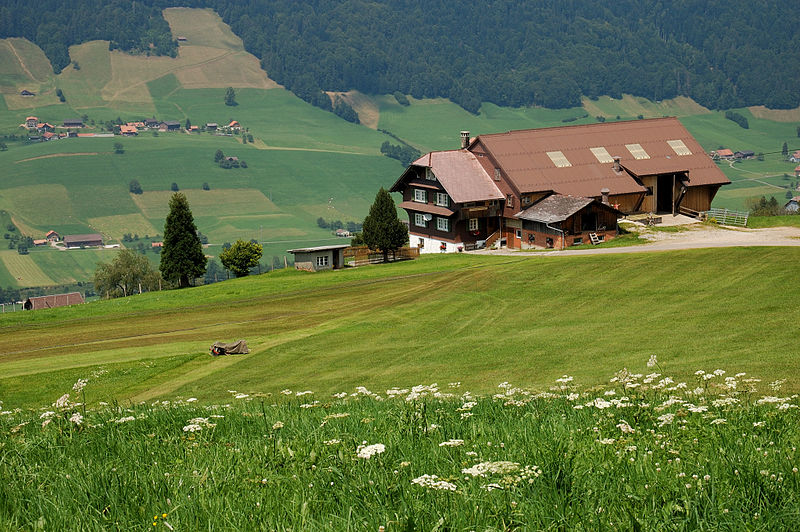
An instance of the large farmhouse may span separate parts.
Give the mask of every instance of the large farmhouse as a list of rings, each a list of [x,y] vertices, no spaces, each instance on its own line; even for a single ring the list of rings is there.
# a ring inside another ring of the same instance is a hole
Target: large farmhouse
[[[419,246],[423,252],[453,251],[500,243],[513,248],[563,246],[589,241],[592,234],[598,239],[616,236],[616,218],[614,214],[652,212],[675,214],[681,211],[707,211],[719,187],[730,182],[676,118],[654,119],[515,131],[484,135],[471,139],[468,132],[462,132],[462,149],[428,153],[412,163],[390,190],[404,195],[400,206],[408,212],[412,246]]]

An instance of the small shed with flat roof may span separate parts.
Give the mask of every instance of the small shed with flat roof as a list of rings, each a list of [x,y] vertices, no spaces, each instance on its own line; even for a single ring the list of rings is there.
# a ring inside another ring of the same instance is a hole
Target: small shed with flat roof
[[[344,265],[344,249],[350,246],[347,244],[334,245],[292,249],[287,251],[295,256],[295,268],[299,270],[312,271],[317,271],[335,269],[341,269]]]

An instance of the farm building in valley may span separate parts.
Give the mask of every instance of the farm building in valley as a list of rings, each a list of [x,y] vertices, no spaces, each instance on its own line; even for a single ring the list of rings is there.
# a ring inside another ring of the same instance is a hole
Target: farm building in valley
[[[103,237],[99,234],[82,234],[80,235],[68,235],[64,236],[63,241],[66,247],[70,249],[85,247],[98,247],[103,246]]]
[[[593,232],[599,239],[616,236],[616,218],[610,223],[613,211],[622,214],[654,212],[676,214],[681,210],[707,211],[719,188],[730,182],[676,118],[655,119],[526,130],[484,135],[471,139],[468,132],[461,132],[461,150],[431,152],[413,162],[390,189],[403,195],[401,206],[408,212],[411,243],[425,252],[454,251],[498,243],[512,247],[548,247],[549,240],[567,245],[588,241]]]
[[[295,268],[299,270],[313,271],[317,271],[333,269],[339,269],[344,267],[344,249],[349,247],[349,243],[348,244],[334,245],[286,250],[295,256]]]
[[[82,294],[78,292],[72,292],[72,293],[30,297],[26,299],[23,305],[24,310],[35,310],[81,304],[85,302]]]

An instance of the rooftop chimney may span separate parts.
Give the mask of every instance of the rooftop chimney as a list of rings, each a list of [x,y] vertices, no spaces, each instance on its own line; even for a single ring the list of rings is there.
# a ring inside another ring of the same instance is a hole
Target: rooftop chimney
[[[602,204],[609,205],[609,198],[610,190],[605,187],[601,189]]]
[[[618,156],[613,156],[613,161],[614,165],[613,167],[615,172],[620,172],[621,168],[620,166],[620,162],[621,158]]]
[[[470,132],[468,131],[461,131],[461,149],[465,149],[468,147],[470,138]]]

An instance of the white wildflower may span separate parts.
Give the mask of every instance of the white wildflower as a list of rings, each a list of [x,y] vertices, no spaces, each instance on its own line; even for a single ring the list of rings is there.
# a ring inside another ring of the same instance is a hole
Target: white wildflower
[[[365,459],[369,459],[373,456],[385,452],[385,445],[380,443],[369,445],[365,445],[366,441],[357,447],[357,457]]]
[[[411,481],[412,484],[416,484],[422,487],[438,490],[451,491],[456,491],[456,485],[452,483],[442,480],[441,481],[437,475],[427,475],[427,474],[416,478]]]
[[[439,443],[440,448],[441,447],[453,447],[460,446],[464,444],[464,440],[460,439],[450,439],[450,440],[443,442]]]
[[[73,385],[73,389],[76,393],[80,393],[87,384],[89,382],[85,379],[78,379],[78,381]]]
[[[310,390],[305,390],[307,391],[300,391],[295,393],[295,396],[298,397],[306,395],[313,394],[314,392]]]
[[[190,424],[183,427],[183,431],[186,432],[192,432],[192,433],[201,431],[203,427],[201,425],[197,424]]]
[[[324,444],[329,446],[334,445],[341,443],[342,442],[338,439],[332,439],[330,440],[326,440],[323,442]]]
[[[462,420],[463,419],[466,419],[474,415],[473,414],[472,412],[462,412],[460,416]]]
[[[116,420],[115,419],[115,423],[123,423],[133,421],[136,419],[134,416],[127,416]]]
[[[667,413],[662,415],[657,418],[660,423],[659,422],[659,427],[661,427],[672,424],[673,421],[675,417],[675,414],[671,413]]]
[[[284,395],[292,395],[293,391],[289,389],[285,389],[280,392],[280,393]]]
[[[54,414],[55,416],[55,412],[51,411],[46,411],[40,415],[40,419],[44,419],[52,417]]]
[[[76,425],[81,425],[84,419],[82,415],[78,412],[74,412],[76,413],[73,413],[69,420]]]
[[[716,369],[713,373],[717,376],[721,376],[725,374],[726,373],[724,370],[720,369]]]
[[[505,461],[496,461],[494,462],[481,462],[469,468],[462,469],[462,473],[477,477],[477,476],[484,477],[491,474],[505,475],[520,470],[520,464],[515,462]]]
[[[651,355],[647,363],[647,367],[654,367],[658,364],[657,360],[656,355]]]
[[[616,427],[619,428],[621,432],[626,434],[630,433],[634,433],[636,431],[624,420],[620,420],[620,423],[617,424]]]
[[[242,393],[238,393],[233,397],[236,399],[243,399],[249,397],[249,394]]]
[[[276,421],[272,426],[272,428],[273,430],[277,430],[283,428],[284,426],[283,422],[281,421]]]
[[[573,381],[574,379],[572,376],[564,375],[560,378],[555,380],[555,382],[563,384],[567,384]]]
[[[69,400],[70,395],[68,393],[63,395],[55,402],[53,406],[60,409],[69,406],[70,403]]]
[[[717,418],[709,422],[713,425],[725,424],[726,423],[726,419],[722,418]]]
[[[604,438],[597,440],[599,444],[608,445],[614,444],[616,440],[613,438]]]
[[[186,400],[187,404],[188,403],[196,402],[198,399],[194,397],[191,397]]]

